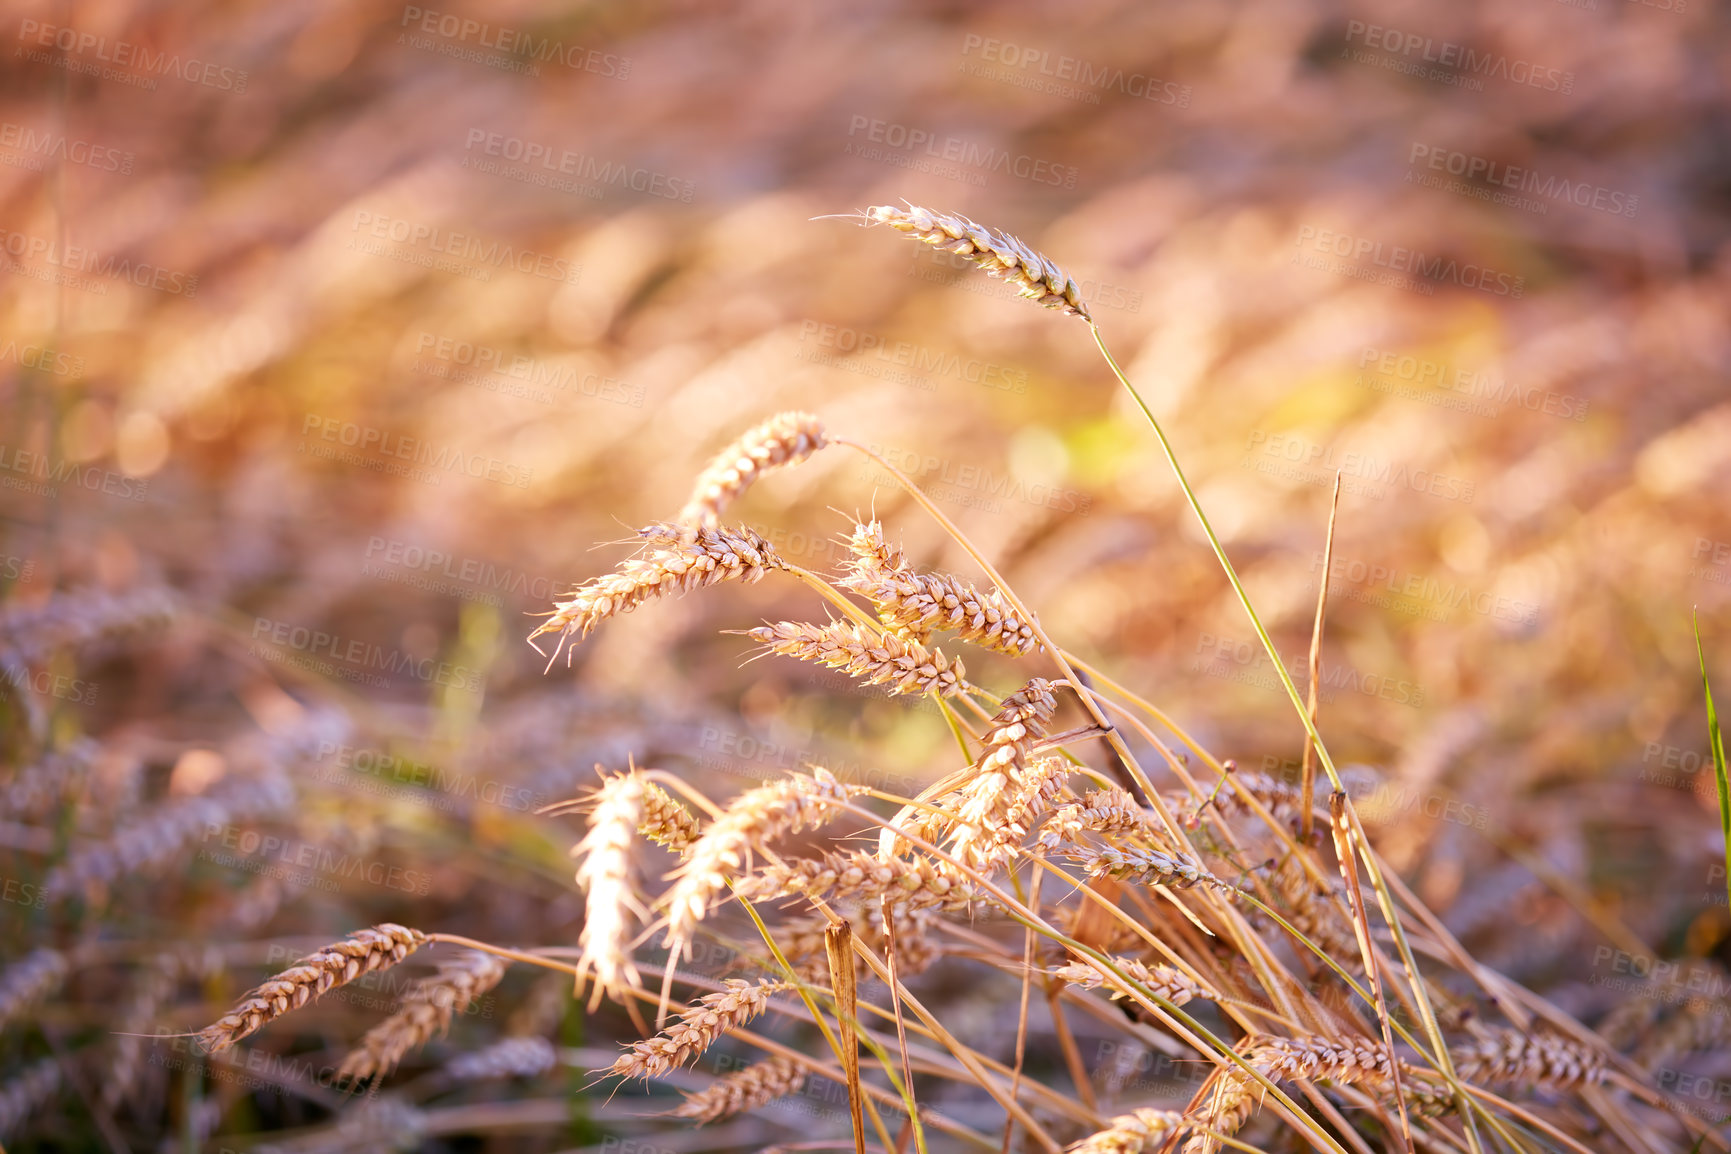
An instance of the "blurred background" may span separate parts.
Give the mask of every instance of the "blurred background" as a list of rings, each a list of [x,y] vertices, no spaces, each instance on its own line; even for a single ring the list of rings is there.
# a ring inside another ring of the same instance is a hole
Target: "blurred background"
[[[523,640],[558,595],[628,556],[636,528],[675,513],[711,453],[773,411],[807,409],[917,477],[1063,640],[1246,769],[1291,772],[1302,730],[1153,442],[1076,319],[1038,310],[948,255],[834,215],[906,200],[1017,234],[1075,276],[1111,348],[1158,413],[1301,686],[1335,472],[1343,476],[1320,682],[1321,724],[1382,850],[1477,955],[1593,1022],[1627,999],[1674,1003],[1731,956],[1731,927],[1691,612],[1721,686],[1731,686],[1731,129],[1725,12],[1699,0],[1486,3],[822,4],[145,4],[6,4],[0,96],[0,647],[5,679],[0,1121],[17,1149],[253,1149],[265,1132],[324,1133],[341,1096],[315,1073],[390,1009],[390,989],[332,999],[251,1040],[258,1067],[209,1065],[177,1043],[116,1036],[192,1030],[288,958],[383,919],[516,945],[575,945],[582,911],[565,854],[582,821],[533,815],[635,757],[725,796],[807,763],[910,792],[952,768],[954,745],[938,715],[753,650],[730,631],[822,609],[790,581],[724,587],[616,619],[552,667]],[[847,1132],[796,1112],[647,1138],[646,1100],[581,1090],[631,1024],[572,1004],[567,983],[518,972],[361,1107],[404,1148],[693,1150]],[[864,457],[835,447],[755,488],[736,511],[802,565],[831,567],[854,515],[879,516],[919,563],[975,575],[966,557]],[[514,1037],[547,1039],[531,1059],[455,1080],[443,1063]],[[1026,675],[969,654],[973,679],[1003,694]],[[989,992],[955,988],[955,1013],[990,1020]]]

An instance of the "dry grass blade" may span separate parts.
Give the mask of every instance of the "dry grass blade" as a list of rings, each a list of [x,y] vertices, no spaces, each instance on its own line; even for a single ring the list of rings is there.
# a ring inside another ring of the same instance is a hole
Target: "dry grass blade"
[[[859,1054],[856,973],[851,924],[844,920],[829,927],[824,935],[832,991],[835,997],[840,1056],[846,1080],[855,1150],[856,1154],[865,1154],[865,1135]]]
[[[692,496],[677,517],[681,525],[712,529],[717,527],[721,513],[768,470],[798,464],[828,444],[820,419],[811,414],[797,411],[780,413],[748,431],[718,453],[696,480]]]
[[[248,993],[228,1014],[196,1034],[199,1045],[208,1053],[222,1052],[277,1018],[360,975],[396,965],[427,940],[422,932],[391,923],[385,923],[361,931],[306,957]]]
[[[466,951],[463,955],[441,966],[436,976],[421,980],[405,995],[403,1008],[367,1033],[358,1048],[345,1057],[337,1072],[338,1081],[355,1081],[387,1075],[407,1053],[448,1030],[454,1014],[464,1011],[481,995],[499,983],[505,971],[505,963],[493,955],[477,951]]]
[[[911,205],[905,210],[889,206],[874,206],[863,213],[868,222],[885,224],[918,240],[971,261],[989,275],[1007,280],[1024,296],[1044,306],[1092,321],[1076,282],[1060,268],[1014,236],[984,227],[959,214],[946,214]]]

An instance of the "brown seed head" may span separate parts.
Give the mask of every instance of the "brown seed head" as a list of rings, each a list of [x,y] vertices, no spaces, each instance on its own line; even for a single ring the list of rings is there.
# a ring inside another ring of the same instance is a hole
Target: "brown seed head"
[[[717,528],[721,512],[769,469],[798,464],[828,444],[822,424],[814,414],[792,411],[781,413],[751,429],[718,453],[697,479],[691,497],[677,518],[683,526]]]
[[[728,1075],[699,1093],[686,1093],[684,1103],[669,1113],[674,1117],[693,1119],[702,1124],[733,1116],[758,1107],[799,1089],[805,1082],[804,1067],[784,1057],[774,1057]]]
[[[891,694],[921,694],[935,690],[945,696],[954,696],[969,688],[961,660],[950,661],[940,650],[929,650],[917,641],[886,632],[881,633],[848,621],[834,621],[824,625],[785,621],[747,631],[747,635],[763,643],[771,652],[844,670],[870,684],[889,684]]]
[[[914,205],[904,210],[889,206],[877,206],[864,211],[868,222],[882,223],[923,242],[970,260],[991,276],[1007,280],[1022,295],[1046,307],[1092,320],[1075,281],[1054,264],[1018,239],[1006,233],[988,229],[959,214],[943,214]]]
[[[498,984],[505,971],[505,962],[492,954],[470,950],[441,966],[436,976],[421,980],[405,994],[403,1007],[365,1035],[360,1046],[345,1057],[337,1072],[337,1081],[359,1080],[388,1074],[404,1056],[436,1035],[446,1032],[455,1013],[463,1011],[481,995]]]
[[[223,1051],[269,1022],[364,973],[392,967],[425,942],[427,937],[419,931],[388,922],[360,932],[306,957],[248,993],[228,1014],[196,1034],[198,1043],[207,1054]]]

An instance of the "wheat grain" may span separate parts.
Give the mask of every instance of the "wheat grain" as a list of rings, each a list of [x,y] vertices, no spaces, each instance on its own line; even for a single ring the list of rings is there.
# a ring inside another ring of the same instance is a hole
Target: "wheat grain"
[[[958,904],[969,899],[969,892],[944,870],[924,858],[880,860],[874,853],[833,851],[818,858],[799,859],[771,864],[740,886],[742,895],[755,900],[798,894],[831,902],[861,902],[886,898],[895,906],[915,907]]]
[[[381,923],[308,956],[246,994],[228,1014],[196,1034],[199,1045],[209,1054],[225,1050],[271,1021],[362,974],[396,965],[427,940],[422,932],[392,923]]]
[[[1210,873],[1196,860],[1182,853],[1169,853],[1140,846],[1108,846],[1099,848],[1067,851],[1066,855],[1082,863],[1091,876],[1107,875],[1121,881],[1130,881],[1146,884],[1164,884],[1184,888],[1201,883],[1224,892],[1234,892],[1232,887]]]
[[[834,811],[833,805],[862,791],[842,783],[826,770],[815,766],[810,776],[796,774],[785,780],[771,783],[740,795],[711,823],[690,850],[686,864],[676,871],[677,881],[668,896],[669,937],[676,942],[688,942],[716,896],[726,888],[729,876],[747,870],[753,856],[774,838],[826,822]]]
[[[682,595],[731,579],[753,584],[768,572],[787,567],[770,543],[749,528],[687,530],[659,523],[642,530],[648,552],[622,562],[616,571],[578,587],[565,600],[557,602],[555,612],[529,635],[530,641],[545,633],[559,633],[562,641],[568,637],[584,638],[605,619],[632,611],[649,600]]]
[[[634,986],[640,984],[640,976],[629,956],[633,914],[641,911],[630,887],[631,848],[644,814],[644,781],[641,773],[634,771],[607,778],[594,795],[588,833],[571,852],[579,859],[575,881],[587,894],[584,924],[580,937],[581,953],[577,967],[576,990],[579,995],[585,976],[592,973],[597,978],[588,1008],[593,1013],[606,992],[620,997],[627,981]]]
[[[1114,1118],[1108,1127],[1068,1147],[1069,1154],[1140,1154],[1151,1142],[1168,1137],[1185,1127],[1186,1123],[1182,1113],[1146,1108],[1141,1108]]]
[[[1247,1064],[1275,1083],[1301,1078],[1314,1082],[1326,1080],[1338,1085],[1365,1085],[1374,1090],[1392,1090],[1393,1078],[1388,1053],[1383,1047],[1367,1039],[1314,1036],[1294,1038],[1252,1035],[1235,1046]],[[1254,1111],[1261,1086],[1235,1065],[1217,1072],[1213,1097],[1193,1120],[1223,1135],[1236,1134]],[[1197,1136],[1184,1145],[1185,1154],[1195,1154],[1216,1149],[1219,1144],[1210,1136]]]
[[[785,983],[774,981],[755,984],[739,979],[726,979],[726,990],[703,996],[662,1034],[635,1043],[615,1060],[607,1074],[629,1078],[658,1077],[701,1055],[723,1034],[754,1019],[768,1007],[770,995],[787,988]]]
[[[1604,1076],[1604,1057],[1600,1052],[1574,1040],[1552,1035],[1531,1036],[1506,1029],[1490,1038],[1450,1051],[1458,1074],[1463,1080],[1518,1083],[1524,1086],[1536,1085],[1564,1089],[1601,1083]]]
[[[445,1071],[454,1081],[465,1083],[513,1078],[535,1078],[554,1068],[558,1061],[558,1055],[552,1043],[540,1036],[520,1036],[506,1038],[475,1051],[457,1056],[445,1065]]]
[[[101,1087],[101,1100],[106,1109],[113,1112],[131,1095],[137,1083],[145,1047],[149,1040],[145,1035],[152,1027],[159,1009],[172,992],[180,970],[179,960],[175,955],[166,952],[158,954],[141,967],[120,1017],[113,1048],[113,1056]]]
[[[109,884],[122,877],[159,868],[179,855],[194,838],[216,828],[286,810],[294,804],[295,790],[285,778],[269,777],[256,780],[225,780],[209,795],[172,799],[120,827],[107,840],[79,846],[44,877],[42,889],[48,901],[63,901],[88,886]]]
[[[68,960],[60,951],[41,946],[0,973],[0,1028],[14,1020],[36,1003],[58,989],[71,969]]]
[[[1214,1000],[1219,996],[1172,966],[1158,965],[1151,968],[1136,958],[1116,957],[1112,962],[1146,990],[1178,1006],[1182,1006],[1195,999]],[[1078,960],[1056,969],[1053,974],[1067,982],[1091,989],[1106,985],[1112,989],[1114,999],[1129,994],[1132,988],[1116,975],[1103,973],[1093,965]]]
[[[92,587],[58,593],[41,605],[9,606],[0,612],[0,665],[10,669],[40,663],[61,648],[88,646],[133,632],[160,627],[176,616],[180,604],[170,589],[146,588],[116,594]]]
[[[53,1056],[36,1061],[17,1076],[9,1079],[0,1088],[0,1139],[9,1139],[18,1132],[31,1115],[54,1097],[61,1087],[62,1073],[59,1060]]]
[[[955,632],[961,639],[1013,656],[1026,655],[1039,645],[1033,628],[1021,619],[998,590],[983,593],[974,586],[948,574],[920,573],[908,565],[899,548],[887,545],[879,522],[857,524],[848,544],[853,557],[840,583],[871,601],[882,619],[914,640],[923,640],[934,629]]]
[[[685,1094],[682,1105],[670,1112],[671,1116],[690,1119],[702,1124],[733,1116],[761,1106],[800,1089],[804,1085],[806,1074],[801,1065],[787,1058],[774,1057],[728,1075],[701,1092]]]
[[[699,839],[701,828],[700,822],[683,804],[652,782],[644,782],[642,799],[643,813],[638,831],[658,844],[683,855]]]
[[[1149,828],[1148,814],[1127,791],[1116,786],[1087,792],[1080,800],[1056,807],[1042,829],[1037,843],[1049,850],[1062,846],[1079,844],[1081,832],[1088,831],[1104,834],[1128,834]]]
[[[767,651],[844,670],[868,684],[889,684],[891,694],[936,692],[947,697],[968,691],[963,662],[948,660],[940,650],[928,650],[917,641],[886,632],[880,633],[852,622],[834,621],[822,626],[786,621],[749,630],[747,635],[764,644]]]
[[[696,528],[716,528],[721,512],[768,470],[798,464],[828,444],[820,419],[810,413],[783,412],[750,429],[721,451],[697,478],[691,497],[678,516],[679,523]]]
[[[1010,281],[1020,294],[1044,306],[1092,321],[1076,282],[1053,263],[1014,236],[982,226],[960,214],[943,214],[911,204],[906,211],[890,206],[875,206],[864,212],[869,222],[883,223],[918,240],[967,259],[989,275]]]
[[[337,1081],[357,1081],[387,1075],[407,1053],[448,1030],[454,1013],[464,1011],[482,994],[496,986],[505,973],[505,963],[496,956],[480,951],[468,950],[440,967],[436,976],[419,981],[405,994],[403,1008],[366,1033],[359,1047],[348,1054],[337,1069]]]

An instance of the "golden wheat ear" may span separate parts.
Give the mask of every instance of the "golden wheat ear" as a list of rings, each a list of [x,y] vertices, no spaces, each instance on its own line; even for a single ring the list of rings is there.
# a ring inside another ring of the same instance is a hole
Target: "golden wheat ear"
[[[910,204],[905,210],[889,206],[873,206],[861,214],[867,223],[882,223],[917,240],[967,259],[991,276],[1009,281],[1023,296],[1049,308],[1093,322],[1076,282],[1054,263],[1012,235],[983,226],[962,215],[942,213]]]

